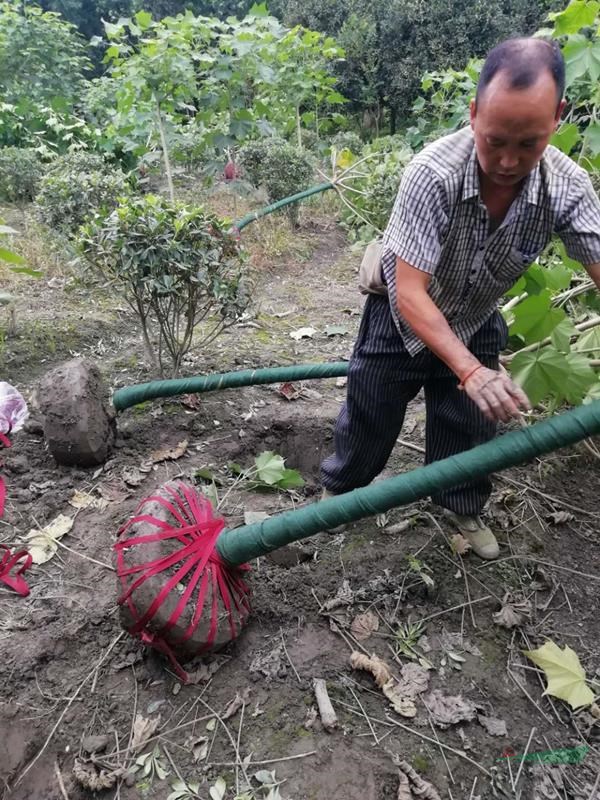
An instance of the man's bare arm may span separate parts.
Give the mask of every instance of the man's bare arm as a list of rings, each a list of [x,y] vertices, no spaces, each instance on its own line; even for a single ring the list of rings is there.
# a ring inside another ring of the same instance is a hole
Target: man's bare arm
[[[586,266],[585,268],[589,275],[595,283],[596,287],[600,290],[600,262],[595,264]]]
[[[429,296],[427,290],[432,276],[413,267],[398,257],[396,263],[396,282],[397,304],[399,313],[425,345],[441,359],[462,381],[466,392],[488,418],[505,421],[512,416],[518,416],[520,407],[526,410],[530,405],[528,399],[519,387],[504,373],[485,368],[454,333],[445,317]]]

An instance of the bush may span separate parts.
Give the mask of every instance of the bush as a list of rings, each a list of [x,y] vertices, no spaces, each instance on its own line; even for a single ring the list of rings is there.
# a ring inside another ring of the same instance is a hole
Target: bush
[[[237,239],[229,233],[225,222],[203,208],[174,203],[155,195],[126,199],[109,216],[88,222],[80,231],[79,244],[84,255],[93,268],[118,289],[139,317],[148,354],[153,364],[158,364],[163,373],[166,357],[170,358],[173,376],[178,373],[184,356],[191,348],[196,327],[203,320],[205,324],[198,345],[207,344],[241,316],[249,301],[249,293],[242,278],[242,259]],[[152,337],[158,340],[158,360],[151,343]]]
[[[313,167],[309,158],[305,152],[284,141],[277,139],[253,141],[241,147],[239,155],[239,161],[247,177],[256,188],[264,187],[271,202],[277,201],[301,191],[308,187],[313,175]],[[295,203],[284,209],[288,216],[293,227],[298,226],[299,204]]]
[[[105,161],[101,155],[80,151],[61,156],[55,160],[52,167],[42,179],[40,190],[36,198],[36,204],[40,218],[47,226],[70,237],[74,236],[78,229],[87,219],[95,214],[106,214],[116,207],[120,197],[129,193],[129,186],[125,175],[118,167]]]
[[[9,202],[29,202],[34,199],[38,191],[44,168],[38,155],[35,150],[29,148],[8,147],[0,149],[0,199]]]
[[[335,148],[337,152],[341,152],[343,150],[348,150],[355,155],[359,155],[363,148],[364,144],[359,135],[351,131],[343,131],[336,134],[331,140],[330,145]]]

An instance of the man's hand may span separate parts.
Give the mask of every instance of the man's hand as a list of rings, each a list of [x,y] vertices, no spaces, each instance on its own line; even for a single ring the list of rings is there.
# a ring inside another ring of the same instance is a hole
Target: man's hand
[[[520,417],[519,409],[529,410],[531,406],[529,399],[519,386],[515,384],[503,368],[498,371],[481,366],[474,371],[466,380],[463,385],[464,390],[470,398],[474,401],[485,416],[492,421],[501,421],[506,422],[512,417]]]

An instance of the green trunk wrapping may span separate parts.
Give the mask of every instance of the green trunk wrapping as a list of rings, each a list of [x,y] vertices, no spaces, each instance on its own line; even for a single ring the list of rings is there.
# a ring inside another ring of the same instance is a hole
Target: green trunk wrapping
[[[532,458],[568,445],[600,432],[600,401],[596,401],[534,425],[505,435],[467,451],[412,471],[294,511],[290,511],[261,522],[222,532],[217,541],[217,551],[229,564],[238,565],[288,544],[325,530],[403,505],[488,474],[527,461]]]
[[[283,208],[288,205],[300,201],[318,193],[334,188],[334,184],[330,182],[320,184],[298,193],[280,200],[274,203],[256,211],[248,214],[241,219],[234,223],[232,227],[234,231],[240,231],[250,223],[260,218]]]
[[[339,377],[346,376],[348,371],[348,362],[331,362],[329,363],[311,363],[282,367],[235,371],[226,373],[216,373],[204,376],[170,380],[155,381],[123,388],[116,391],[112,399],[114,407],[118,412],[149,400],[183,394],[199,393],[230,388],[237,388],[247,386],[310,379]]]

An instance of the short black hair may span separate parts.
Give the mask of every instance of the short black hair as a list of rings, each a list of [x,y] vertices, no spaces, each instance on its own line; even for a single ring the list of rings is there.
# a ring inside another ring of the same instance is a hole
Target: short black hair
[[[534,85],[544,70],[551,74],[556,84],[558,103],[562,100],[565,89],[565,62],[557,42],[535,37],[515,38],[504,41],[491,50],[484,63],[477,86],[476,103],[480,101],[487,87],[498,73],[504,73],[508,80],[510,87],[514,89],[525,89]]]

